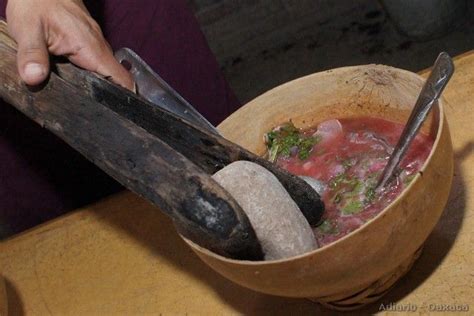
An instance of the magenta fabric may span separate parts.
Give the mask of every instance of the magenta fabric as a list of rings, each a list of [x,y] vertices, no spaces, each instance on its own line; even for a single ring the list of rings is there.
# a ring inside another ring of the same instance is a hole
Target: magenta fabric
[[[0,237],[1,230],[15,233],[57,216],[69,210],[91,202],[122,189],[120,185],[90,163],[55,136],[29,120],[10,105],[0,102]],[[220,71],[218,64],[209,48],[196,20],[184,0],[106,0],[102,1],[92,0],[85,3],[102,28],[105,36],[113,48],[130,47],[135,51],[172,86],[214,124],[218,123],[240,106]],[[0,0],[0,13],[3,17],[6,0]]]
[[[103,33],[113,48],[128,47],[135,51],[164,79],[203,114],[212,124],[217,124],[240,106],[238,101],[225,80],[192,12],[188,7],[185,0],[136,0],[104,1],[90,0],[86,2],[92,11],[100,13],[93,15],[103,27]]]

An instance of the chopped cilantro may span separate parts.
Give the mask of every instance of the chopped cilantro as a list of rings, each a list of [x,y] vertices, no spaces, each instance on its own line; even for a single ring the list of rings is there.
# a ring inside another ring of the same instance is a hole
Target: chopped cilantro
[[[356,178],[353,179],[354,186],[353,184],[352,195],[356,195],[362,192],[362,191],[364,187],[363,183]]]
[[[376,193],[374,187],[368,187],[365,193],[365,197],[366,203],[370,203],[374,201]]]
[[[360,201],[356,200],[352,200],[354,201],[351,201],[342,208],[342,213],[345,215],[349,215],[358,213],[362,210],[363,206],[363,205]]]
[[[288,157],[292,155],[293,148],[295,148],[298,154],[298,157],[302,160],[308,159],[313,148],[321,139],[319,136],[305,136],[294,126],[292,122],[289,122],[266,134],[265,138],[268,149],[268,159],[273,162],[280,156],[284,156]]]
[[[306,138],[301,138],[299,141],[298,145],[299,149],[299,153],[298,155],[301,160],[304,160],[308,158],[314,146],[315,145],[320,142],[321,138],[320,136],[314,136]]]
[[[273,142],[277,136],[278,135],[276,131],[271,131],[266,134],[266,142],[269,147],[270,147],[270,146]]]
[[[343,173],[341,173],[331,179],[329,182],[329,186],[331,189],[335,189],[344,179],[347,176]]]
[[[269,160],[273,162],[276,160],[278,152],[278,150],[280,146],[277,144],[269,150]]]
[[[343,173],[339,173],[338,175],[332,178],[329,182],[329,186],[332,190],[343,184],[348,184],[351,188],[350,192],[351,191],[355,191],[359,192],[362,189],[363,185],[361,181],[360,181],[355,177],[350,178],[347,174]]]

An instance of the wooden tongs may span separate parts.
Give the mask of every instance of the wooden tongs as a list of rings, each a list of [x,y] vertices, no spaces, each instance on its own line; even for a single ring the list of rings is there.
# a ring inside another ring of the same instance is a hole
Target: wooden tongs
[[[18,74],[16,66],[16,43],[8,36],[5,22],[0,21],[0,69],[1,75],[0,96],[30,118],[62,139],[123,185],[153,203],[170,216],[181,234],[198,244],[220,254],[237,259],[259,260],[263,257],[261,248],[254,231],[247,217],[235,200],[209,176],[228,164],[238,160],[252,161],[266,168],[276,176],[298,205],[310,224],[315,225],[320,219],[324,206],[318,194],[305,182],[220,136],[211,130],[153,104],[141,97],[110,82],[106,79],[67,63],[53,63],[53,71],[44,86],[32,88],[25,86]]]

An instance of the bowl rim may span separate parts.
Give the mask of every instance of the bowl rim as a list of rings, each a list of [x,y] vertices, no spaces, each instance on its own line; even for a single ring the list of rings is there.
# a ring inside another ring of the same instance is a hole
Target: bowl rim
[[[382,216],[407,194],[413,185],[420,180],[422,174],[430,162],[440,140],[442,132],[445,127],[445,122],[444,105],[445,101],[443,97],[439,97],[435,105],[439,111],[438,122],[436,130],[436,136],[429,154],[422,166],[413,179],[397,198],[391,202],[381,211],[375,216],[353,231],[339,239],[324,246],[305,253],[290,257],[281,259],[253,261],[249,260],[241,260],[229,258],[215,253],[204,247],[203,247],[180,235],[184,241],[200,251],[211,257],[227,263],[259,267],[268,265],[272,265],[297,260],[314,255],[318,253],[326,250],[348,239],[369,225],[378,218]],[[386,65],[374,64],[367,64],[354,66],[340,67],[324,71],[318,72],[294,79],[277,86],[263,93],[247,103],[251,103],[258,99],[275,90],[301,80],[306,80],[324,73],[331,73],[339,71],[362,68],[370,66],[374,66],[390,69],[417,77],[423,81],[426,79],[416,73],[406,70]]]

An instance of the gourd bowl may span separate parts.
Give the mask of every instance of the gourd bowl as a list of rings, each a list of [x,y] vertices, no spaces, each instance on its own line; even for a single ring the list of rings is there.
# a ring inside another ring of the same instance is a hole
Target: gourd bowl
[[[234,260],[220,256],[185,239],[196,254],[213,269],[235,283],[256,291],[280,296],[309,298],[329,307],[341,310],[355,309],[380,298],[408,271],[421,252],[424,243],[438,221],[447,201],[453,174],[453,153],[449,130],[443,107],[446,102],[441,98],[422,127],[421,131],[432,136],[435,140],[432,150],[422,168],[401,195],[375,217],[356,230],[336,242],[308,253],[287,259],[270,261],[252,261]],[[329,118],[350,118],[366,116],[382,118],[405,124],[425,79],[411,72],[382,65],[364,65],[334,69],[317,73],[288,82],[265,93],[245,105],[219,125],[219,130],[228,139],[259,155],[264,155],[266,148],[262,136],[274,127],[290,120],[298,127],[311,127]]]

